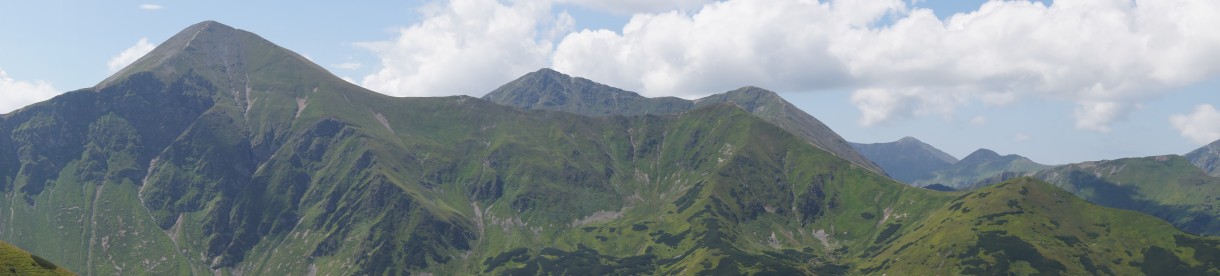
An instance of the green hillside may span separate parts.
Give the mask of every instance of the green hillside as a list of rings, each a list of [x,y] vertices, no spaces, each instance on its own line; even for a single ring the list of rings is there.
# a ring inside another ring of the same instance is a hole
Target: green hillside
[[[552,110],[529,110],[471,97],[393,98],[342,81],[301,56],[244,31],[209,21],[187,28],[132,65],[93,87],[71,92],[0,117],[0,237],[64,267],[84,274],[195,275],[485,275],[697,274],[842,275],[944,271],[967,273],[977,270],[942,270],[910,261],[943,259],[991,272],[991,266],[1073,273],[1088,269],[1075,242],[1062,252],[1038,251],[1046,259],[1029,259],[1023,246],[1012,253],[984,246],[969,255],[944,255],[976,241],[1011,241],[1010,234],[1037,246],[1059,239],[1031,223],[999,223],[983,232],[952,224],[1000,218],[1003,206],[1025,210],[1021,219],[1086,228],[1057,233],[1089,243],[1091,265],[1124,275],[1136,268],[1152,271],[1206,272],[1215,265],[1216,240],[1186,235],[1148,216],[1087,205],[1053,186],[1026,184],[1001,185],[969,194],[931,191],[901,184],[811,142],[808,137],[766,117],[796,114],[747,103],[775,95],[750,89],[722,95],[679,113],[624,116],[591,116]],[[1120,216],[1138,224],[1123,227],[1106,219]],[[941,235],[934,244],[912,242],[931,234]],[[1031,196],[1009,189],[1028,186]]]
[[[510,82],[485,95],[483,99],[504,105],[528,109],[561,111],[591,116],[634,115],[672,115],[702,107],[724,103],[731,103],[808,141],[818,147],[865,168],[880,174],[886,174],[881,168],[860,154],[846,141],[822,122],[788,102],[774,92],[750,86],[693,100],[688,100],[672,97],[646,98],[636,93],[604,85],[584,78],[572,77],[550,69],[541,69]]]
[[[898,275],[1166,275],[1215,275],[1220,273],[1220,239],[1196,236],[1177,231],[1172,225],[1153,217],[1133,212],[1110,209],[1084,201],[1063,190],[1042,181],[1027,177],[1012,180],[961,195],[932,213],[912,230],[895,236],[894,241],[868,256],[861,264],[864,273]]]
[[[1039,172],[1032,175],[1061,187],[1087,200],[1104,206],[1137,211],[1159,217],[1187,232],[1220,236],[1220,192],[1220,179],[1205,174],[1183,157],[1170,155],[1162,156],[1090,162],[1066,165]]]
[[[63,268],[58,266],[52,262],[41,257],[29,253],[13,245],[6,242],[0,241],[0,275],[76,275]]]

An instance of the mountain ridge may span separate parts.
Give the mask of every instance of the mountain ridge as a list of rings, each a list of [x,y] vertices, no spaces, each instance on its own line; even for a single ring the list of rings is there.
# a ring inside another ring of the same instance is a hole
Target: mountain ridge
[[[711,104],[730,102],[764,119],[804,138],[815,146],[839,156],[872,171],[885,174],[883,169],[858,153],[840,136],[814,117],[794,106],[772,91],[750,86],[693,100],[688,100],[672,97],[647,98],[636,93],[612,87],[579,77],[572,77],[552,69],[545,68],[527,74],[488,93],[481,98],[500,104],[528,109],[554,110],[592,116],[631,115],[656,115],[675,114]]]
[[[1053,167],[1034,162],[1027,158],[1016,154],[1002,155],[988,149],[979,149],[959,161],[947,167],[929,173],[929,177],[916,180],[910,183],[919,186],[925,186],[935,184],[940,184],[959,190],[972,188],[979,182],[1003,173],[1022,173],[1036,171]]]
[[[946,214],[961,213],[954,200],[977,210],[970,219],[994,218],[1009,197],[1025,210],[1039,208],[1010,185],[979,192],[937,192],[905,185],[815,146],[804,137],[758,115],[793,115],[774,106],[710,100],[682,113],[595,117],[562,111],[522,109],[472,97],[394,98],[369,91],[315,70],[316,65],[249,32],[202,24],[219,36],[197,36],[189,49],[240,36],[234,45],[166,54],[172,62],[150,66],[138,65],[105,84],[72,92],[16,112],[0,123],[0,211],[0,237],[85,274],[210,274],[321,275],[417,274],[464,275],[487,274],[841,274],[898,271],[905,265],[882,255],[917,260],[953,256],[909,246]],[[1123,263],[1110,266],[1120,273],[1168,265],[1194,271],[1217,263],[1205,253],[1220,251],[1219,239],[1190,236],[1169,228],[1139,246],[1103,242],[1096,250],[1114,252]],[[961,258],[972,263],[951,267],[950,273],[970,273],[980,259],[1000,272],[1079,271],[1088,266],[1053,256],[1000,269],[995,250],[986,248]],[[1018,214],[1025,219],[1048,223],[1054,213],[1063,221],[1085,221],[1091,217],[1144,216],[1100,207],[1084,214],[1049,203],[1051,210]],[[1116,231],[1067,232],[1061,240],[1109,240],[1130,238],[1128,229],[1115,226]],[[1053,237],[1021,235],[1044,227],[1039,224],[1011,223],[998,226],[1031,245]],[[989,233],[960,226],[963,245]],[[748,88],[725,97],[757,98],[775,95]],[[1030,190],[1061,195],[1050,187]],[[1117,254],[1132,249],[1142,254]]]
[[[1198,167],[1208,174],[1212,176],[1220,177],[1220,139],[1184,155],[1190,162]]]
[[[931,172],[946,168],[959,161],[959,160],[944,152],[913,137],[907,136],[893,142],[864,144],[865,143],[851,143],[851,146],[864,156],[880,166],[895,179],[907,183],[911,183],[917,180],[932,177]]]

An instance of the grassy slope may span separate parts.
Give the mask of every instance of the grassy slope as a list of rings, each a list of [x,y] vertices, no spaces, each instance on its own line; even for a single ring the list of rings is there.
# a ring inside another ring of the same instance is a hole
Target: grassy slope
[[[893,248],[897,235],[914,229],[953,195],[908,187],[829,154],[733,105],[721,104],[670,116],[586,117],[561,112],[523,111],[468,97],[391,98],[344,83],[301,58],[249,34],[237,35],[207,22],[188,32],[218,36],[189,43],[163,43],[161,47],[192,45],[182,52],[201,51],[204,56],[162,56],[160,48],[133,68],[161,68],[145,72],[125,70],[96,89],[69,93],[7,116],[0,125],[0,172],[4,172],[3,235],[68,267],[99,273],[198,274],[378,274],[408,271],[444,274],[507,274],[546,271],[573,274],[596,272],[641,273],[843,273],[872,261],[857,257]]]
[[[60,267],[49,261],[37,256],[24,251],[9,243],[0,241],[0,274],[11,275],[75,275],[64,268]]]
[[[1220,222],[1215,218],[1220,217],[1220,179],[1205,174],[1183,157],[1175,156],[1160,156],[1156,157],[1132,158],[1065,165],[1036,173],[1034,176],[1059,186],[1087,200],[1105,206],[1138,211],[1162,218],[1188,232],[1214,235],[1220,233]]]
[[[1071,275],[1087,274],[1130,275],[1144,273],[1150,275],[1167,275],[1178,274],[1201,275],[1220,273],[1220,239],[1200,237],[1180,232],[1169,224],[1148,215],[1102,207],[1082,200],[1063,190],[1033,178],[1019,178],[962,195],[934,212],[912,231],[902,234],[889,246],[871,256],[864,262],[865,272],[878,273],[923,275],[950,274],[984,274],[991,275],[1011,273],[1024,274]]]

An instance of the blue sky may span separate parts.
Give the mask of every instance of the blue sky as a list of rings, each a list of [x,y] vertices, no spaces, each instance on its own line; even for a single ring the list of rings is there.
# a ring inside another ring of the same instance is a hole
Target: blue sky
[[[1220,37],[1212,26],[1220,26],[1220,5],[1211,0],[1149,1],[1101,0],[1020,1],[900,0],[732,0],[602,1],[580,0],[454,0],[446,1],[366,1],[359,4],[268,1],[18,1],[0,9],[0,71],[0,114],[63,92],[94,85],[130,60],[154,46],[187,26],[208,19],[253,32],[304,55],[342,77],[373,90],[397,96],[480,95],[517,76],[545,66],[650,96],[668,95],[692,98],[750,85],[773,89],[854,142],[887,142],[911,135],[961,158],[979,147],[1024,155],[1036,161],[1051,164],[1167,154],[1182,154],[1220,137],[1220,115],[1213,106],[1220,103]]]

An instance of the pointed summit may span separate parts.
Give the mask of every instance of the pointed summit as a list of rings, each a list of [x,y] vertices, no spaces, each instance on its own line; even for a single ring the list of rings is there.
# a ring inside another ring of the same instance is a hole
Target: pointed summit
[[[159,45],[152,51],[95,86],[99,90],[127,77],[144,72],[151,73],[161,80],[170,80],[192,73],[216,82],[237,85],[244,84],[251,75],[259,73],[289,73],[296,79],[339,79],[326,70],[298,54],[275,44],[253,33],[231,27],[215,21],[204,21],[186,28]]]

